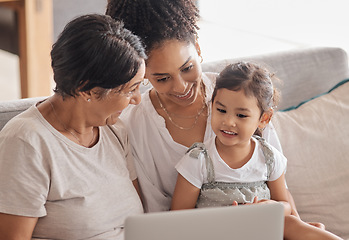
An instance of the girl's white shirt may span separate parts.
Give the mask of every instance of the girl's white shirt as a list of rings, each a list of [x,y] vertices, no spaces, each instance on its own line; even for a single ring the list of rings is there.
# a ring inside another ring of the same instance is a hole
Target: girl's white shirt
[[[268,168],[261,143],[254,137],[251,138],[255,145],[251,159],[240,168],[232,169],[226,163],[220,156],[217,150],[215,142],[216,137],[214,136],[204,143],[208,153],[212,161],[215,175],[215,181],[231,183],[247,183],[263,181],[275,181],[286,171],[287,158],[272,146],[270,146],[273,153],[273,160],[270,166],[270,175],[268,180]],[[199,155],[199,159],[191,157],[190,154],[186,154],[178,163],[176,166],[177,171],[194,186],[200,189],[204,183],[208,183],[207,169],[206,164],[205,156],[202,154]]]
[[[133,105],[124,110],[121,117],[125,124],[128,132],[132,150],[134,156],[136,169],[143,197],[143,203],[146,212],[166,211],[170,209],[171,201],[177,178],[177,173],[175,166],[185,154],[188,148],[174,141],[167,128],[166,129],[165,119],[157,113],[150,99],[149,95],[150,89],[142,94],[142,100],[140,104],[135,106]],[[209,102],[213,93],[214,85],[214,81],[217,75],[216,73],[203,73],[202,76],[206,91],[206,103],[210,106]],[[268,124],[268,127],[264,130],[263,137],[272,145],[281,152],[281,146],[275,130],[272,124]],[[207,121],[204,139],[206,141],[211,138],[214,134],[211,128],[211,115],[209,114]]]

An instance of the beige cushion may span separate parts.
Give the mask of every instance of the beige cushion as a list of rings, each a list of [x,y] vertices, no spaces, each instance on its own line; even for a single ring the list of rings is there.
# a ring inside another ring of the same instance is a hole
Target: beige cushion
[[[282,145],[284,153],[288,160],[288,166],[286,177],[288,186],[295,200],[297,208],[302,219],[306,221],[318,221],[324,223],[328,230],[344,238],[349,238],[349,130],[349,82],[346,82],[327,94],[318,97],[301,105],[296,109],[285,112],[277,112],[274,116],[273,121]]]

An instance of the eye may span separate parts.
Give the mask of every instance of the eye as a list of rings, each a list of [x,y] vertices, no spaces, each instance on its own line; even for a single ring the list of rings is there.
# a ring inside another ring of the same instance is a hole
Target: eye
[[[237,114],[237,117],[242,118],[246,118],[248,116],[241,114]]]
[[[181,71],[185,73],[186,72],[190,71],[194,66],[192,64],[187,67],[182,69]]]
[[[217,111],[221,113],[226,113],[226,110],[219,108],[217,108]]]
[[[134,89],[129,91],[129,92],[127,93],[132,94],[136,91],[136,88],[134,88]]]
[[[156,78],[157,82],[165,82],[166,81],[171,77],[167,76],[169,77],[165,77],[157,79]]]
[[[140,85],[138,85],[140,84],[136,85],[133,89],[129,91],[129,94],[133,94],[137,91],[139,90]]]

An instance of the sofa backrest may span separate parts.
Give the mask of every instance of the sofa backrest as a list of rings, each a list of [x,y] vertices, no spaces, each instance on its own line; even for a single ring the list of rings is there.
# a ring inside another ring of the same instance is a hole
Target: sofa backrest
[[[17,100],[8,101],[4,101],[0,102],[0,131],[6,123],[12,118],[27,109],[34,104],[39,101],[44,99],[46,97],[38,97],[36,98],[29,98]]]
[[[204,63],[202,66],[204,72],[219,72],[228,64],[242,60],[247,61],[254,61],[266,65],[282,80],[282,84],[275,84],[281,91],[281,101],[279,105],[279,109],[284,109],[298,104],[313,97],[326,92],[339,82],[345,79],[349,78],[349,70],[347,53],[343,50],[339,48],[327,47],[320,47],[316,48],[311,48],[287,51],[241,58],[235,58],[212,62]],[[0,102],[0,131],[8,120],[25,110],[38,101],[44,99],[42,96],[38,98],[32,98],[9,101]],[[145,91],[147,87],[142,86],[141,91]]]
[[[203,71],[214,72],[219,72],[227,65],[239,61],[251,61],[259,63],[267,67],[279,77],[281,81],[280,83],[275,83],[275,86],[281,90],[281,101],[277,109],[281,110],[293,106],[327,91],[343,80],[349,78],[349,70],[347,53],[342,48],[326,47],[311,48],[292,50],[268,54],[247,57],[227,59],[203,64]]]

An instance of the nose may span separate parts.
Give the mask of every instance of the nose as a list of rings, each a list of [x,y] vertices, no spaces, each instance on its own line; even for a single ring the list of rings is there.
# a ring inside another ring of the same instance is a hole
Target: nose
[[[132,96],[130,100],[130,104],[137,105],[139,104],[141,100],[141,96],[139,88],[138,88]]]
[[[184,94],[187,89],[188,83],[189,82],[187,82],[180,76],[176,76],[178,77],[174,78],[172,90],[178,93]]]
[[[236,127],[236,124],[235,117],[228,114],[227,114],[226,118],[224,120],[223,125],[229,126]]]

